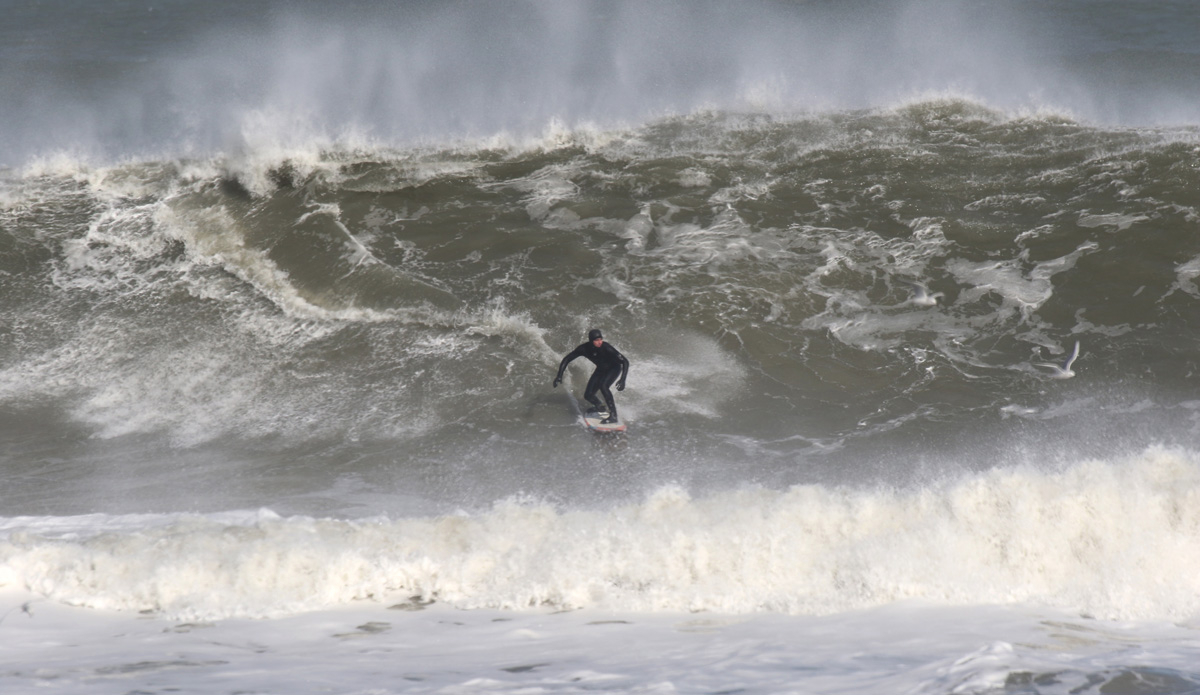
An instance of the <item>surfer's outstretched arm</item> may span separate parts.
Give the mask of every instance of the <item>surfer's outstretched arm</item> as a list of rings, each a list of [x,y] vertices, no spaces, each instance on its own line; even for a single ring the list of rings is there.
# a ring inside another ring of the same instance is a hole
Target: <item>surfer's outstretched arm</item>
[[[553,387],[557,387],[562,382],[564,373],[571,361],[582,355],[582,346],[580,346],[564,357],[560,363],[556,376],[553,382]]]

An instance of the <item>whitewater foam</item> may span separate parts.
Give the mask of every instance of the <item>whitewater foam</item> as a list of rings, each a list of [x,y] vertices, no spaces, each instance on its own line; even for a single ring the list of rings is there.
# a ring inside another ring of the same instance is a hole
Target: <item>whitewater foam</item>
[[[561,509],[537,500],[509,498],[484,511],[429,518],[346,520],[251,515],[234,522],[227,517],[171,516],[146,522],[80,520],[79,529],[64,529],[64,519],[5,519],[0,556],[9,580],[58,602],[123,610],[149,610],[185,619],[278,615],[322,609],[356,600],[418,595],[465,608],[589,607],[629,611],[774,612],[823,615],[916,599],[953,605],[1037,604],[1109,619],[1189,620],[1200,612],[1196,540],[1200,535],[1200,469],[1193,453],[1152,449],[1130,460],[1080,462],[1052,472],[1023,467],[991,471],[914,489],[857,490],[806,485],[780,491],[751,487],[695,499],[680,487],[661,487],[641,502],[604,509]]]

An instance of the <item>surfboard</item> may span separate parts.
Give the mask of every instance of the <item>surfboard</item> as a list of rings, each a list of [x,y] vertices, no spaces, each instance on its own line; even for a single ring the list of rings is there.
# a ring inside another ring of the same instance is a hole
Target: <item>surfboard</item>
[[[614,423],[605,424],[601,422],[606,417],[602,415],[590,415],[584,414],[583,419],[584,425],[591,431],[605,434],[626,432],[626,423],[618,415],[618,421]]]

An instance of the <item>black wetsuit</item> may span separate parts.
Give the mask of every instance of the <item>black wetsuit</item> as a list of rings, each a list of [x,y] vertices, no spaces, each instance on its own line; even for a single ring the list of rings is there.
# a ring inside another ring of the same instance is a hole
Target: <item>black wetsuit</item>
[[[618,390],[623,390],[629,366],[628,359],[609,343],[603,342],[598,348],[590,341],[582,344],[564,357],[560,364],[555,384],[560,382],[569,363],[579,357],[585,357],[597,366],[588,382],[584,394],[584,399],[599,409],[602,403],[595,396],[598,390],[608,409],[610,418],[616,419],[617,411],[610,388],[616,381]]]

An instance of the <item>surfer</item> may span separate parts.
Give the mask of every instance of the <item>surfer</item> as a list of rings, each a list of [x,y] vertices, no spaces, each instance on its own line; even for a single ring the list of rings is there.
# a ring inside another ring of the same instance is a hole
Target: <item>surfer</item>
[[[584,394],[584,399],[593,406],[588,412],[592,414],[602,412],[604,409],[596,395],[598,390],[607,408],[607,416],[601,423],[612,424],[618,422],[616,406],[610,388],[615,383],[618,391],[624,391],[629,365],[627,358],[611,345],[605,342],[600,329],[591,329],[588,334],[588,341],[580,345],[564,357],[560,364],[553,386],[557,387],[562,381],[564,372],[571,361],[579,357],[584,357],[591,361],[596,367],[587,384]]]

